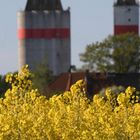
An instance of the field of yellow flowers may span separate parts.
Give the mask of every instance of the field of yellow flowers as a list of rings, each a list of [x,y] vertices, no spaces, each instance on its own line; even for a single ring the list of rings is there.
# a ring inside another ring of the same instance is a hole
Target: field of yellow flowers
[[[140,140],[140,105],[138,102],[138,97],[136,89],[132,87],[127,88],[124,93],[121,93],[116,96],[110,89],[106,90],[105,97],[97,95],[94,96],[92,100],[87,99],[84,87],[84,82],[81,80],[71,87],[70,91],[52,97],[47,100],[45,96],[41,96],[36,89],[33,89],[31,80],[29,78],[31,74],[25,66],[20,73],[14,75],[10,74],[6,77],[7,82],[11,83],[11,89],[7,90],[4,97],[0,99],[0,140]]]

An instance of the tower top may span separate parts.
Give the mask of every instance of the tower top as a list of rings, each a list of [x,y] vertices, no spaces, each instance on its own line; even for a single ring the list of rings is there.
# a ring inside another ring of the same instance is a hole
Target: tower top
[[[129,5],[129,6],[134,5],[138,5],[137,0],[116,0],[115,5],[116,6]]]
[[[27,0],[27,5],[26,3],[25,11],[33,11],[31,10],[40,11],[46,10],[50,11],[57,10],[61,10],[62,12],[63,8],[61,2],[61,0]]]

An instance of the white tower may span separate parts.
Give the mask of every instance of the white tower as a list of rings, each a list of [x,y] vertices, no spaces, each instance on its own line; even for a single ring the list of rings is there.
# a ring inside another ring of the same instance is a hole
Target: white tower
[[[19,70],[23,65],[28,64],[30,69],[34,71],[39,64],[41,63],[48,62],[46,66],[52,71],[54,75],[59,75],[60,73],[67,72],[70,67],[71,63],[70,46],[70,13],[69,9],[67,10],[63,10],[60,0],[28,0],[24,11],[19,11],[18,14],[18,22],[19,54]]]
[[[139,5],[137,1],[135,0],[116,0],[115,4],[114,5],[114,35],[122,34],[125,33],[129,32],[132,33],[139,34]]]

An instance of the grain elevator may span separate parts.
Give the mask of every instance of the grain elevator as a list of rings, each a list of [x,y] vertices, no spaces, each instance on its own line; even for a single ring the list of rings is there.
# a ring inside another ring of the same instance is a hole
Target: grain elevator
[[[19,65],[19,70],[23,65],[28,64],[30,69],[33,71],[39,66],[39,64],[43,63],[52,71],[54,75],[58,75],[64,72],[67,72],[70,67],[71,63],[71,48],[70,27],[70,12],[69,8],[65,10],[63,8],[60,0],[27,0],[25,10],[21,11],[19,11],[17,15],[18,25],[18,33]]]

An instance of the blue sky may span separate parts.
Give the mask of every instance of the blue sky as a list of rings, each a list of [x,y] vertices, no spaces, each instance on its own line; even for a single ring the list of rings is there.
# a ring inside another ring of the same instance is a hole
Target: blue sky
[[[79,54],[83,52],[84,52],[86,45],[92,43],[92,42],[101,41],[106,37],[111,34],[113,34],[113,2],[114,0],[80,0],[61,0],[64,9],[67,9],[67,7],[71,7],[71,45],[72,63],[78,67],[82,65],[79,59]],[[26,2],[26,0],[11,0],[13,1],[6,0],[2,0],[0,4],[0,74],[5,74],[8,72],[13,72],[18,70],[18,51],[17,30],[17,11],[19,10],[23,10],[25,6]]]

